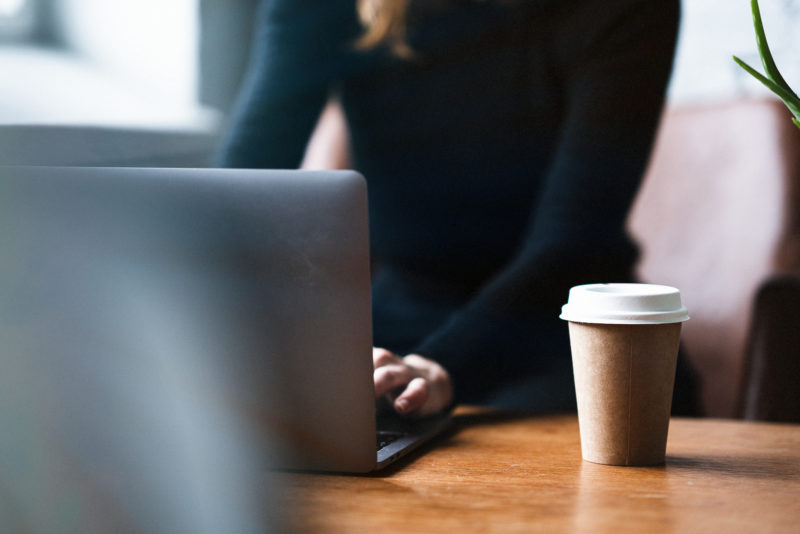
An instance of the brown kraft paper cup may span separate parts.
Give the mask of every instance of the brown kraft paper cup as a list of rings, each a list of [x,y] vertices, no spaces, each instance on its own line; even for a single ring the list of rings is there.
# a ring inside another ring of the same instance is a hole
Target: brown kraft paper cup
[[[664,462],[681,326],[680,322],[661,324],[607,324],[570,322],[569,327],[579,420],[581,444],[583,458],[594,463],[629,466],[657,465]]]

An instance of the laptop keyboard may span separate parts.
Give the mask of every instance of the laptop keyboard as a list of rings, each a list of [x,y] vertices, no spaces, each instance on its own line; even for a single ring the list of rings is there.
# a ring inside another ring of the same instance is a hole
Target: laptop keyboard
[[[384,431],[377,431],[377,451],[388,445],[392,443],[404,435],[404,434],[400,432]]]

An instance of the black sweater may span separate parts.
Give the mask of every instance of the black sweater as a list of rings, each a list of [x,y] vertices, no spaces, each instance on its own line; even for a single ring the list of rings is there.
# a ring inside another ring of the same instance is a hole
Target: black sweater
[[[359,52],[352,46],[360,31],[352,0],[269,0],[260,9],[250,71],[222,149],[220,163],[225,166],[296,168],[322,106],[334,91],[341,99],[350,128],[354,165],[368,180],[373,255],[380,267],[373,286],[375,344],[403,353],[416,352],[442,363],[452,374],[459,401],[477,401],[497,386],[529,376],[541,376],[569,360],[566,327],[556,318],[572,284],[629,280],[637,250],[625,232],[624,223],[648,159],[671,68],[679,15],[678,0],[523,0],[516,3],[466,0],[425,3],[410,14],[409,41],[416,55],[402,60],[383,50]]]

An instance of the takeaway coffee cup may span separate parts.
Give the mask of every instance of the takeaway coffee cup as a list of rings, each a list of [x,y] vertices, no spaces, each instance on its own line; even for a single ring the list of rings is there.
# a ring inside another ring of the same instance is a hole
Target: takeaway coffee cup
[[[655,465],[664,462],[681,323],[689,319],[686,308],[682,305],[679,290],[668,286],[644,284],[593,284],[573,287],[560,317],[568,321],[577,401],[582,453],[584,459],[595,463],[632,466]]]

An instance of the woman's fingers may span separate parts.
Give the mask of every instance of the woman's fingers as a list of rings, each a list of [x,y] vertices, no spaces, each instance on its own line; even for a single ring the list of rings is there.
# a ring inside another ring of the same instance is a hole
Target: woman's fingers
[[[394,408],[399,414],[403,415],[419,411],[422,412],[428,396],[429,389],[427,380],[421,377],[416,377],[409,382],[405,389],[394,401]]]
[[[379,367],[374,371],[374,382],[376,399],[398,388],[406,386],[414,377],[412,369],[400,363],[396,364],[390,364]]]
[[[375,398],[386,396],[397,412],[404,415],[425,416],[434,414],[446,408],[452,402],[453,390],[450,377],[446,370],[434,361],[416,354],[401,357],[385,349],[374,347],[373,351]]]
[[[419,416],[428,416],[439,412],[445,409],[452,403],[454,395],[452,381],[448,372],[436,362],[417,354],[410,354],[403,359],[405,365],[414,370],[412,374],[425,378],[426,388],[424,402],[412,413]]]
[[[408,376],[408,370],[402,367],[402,359],[390,351],[382,348],[375,347],[373,350],[373,358],[375,393],[377,399],[399,387],[404,386],[410,381],[412,377]]]
[[[402,361],[401,358],[390,351],[382,348],[374,347],[373,350],[373,360],[374,368],[376,369],[383,366],[395,363]]]

